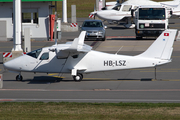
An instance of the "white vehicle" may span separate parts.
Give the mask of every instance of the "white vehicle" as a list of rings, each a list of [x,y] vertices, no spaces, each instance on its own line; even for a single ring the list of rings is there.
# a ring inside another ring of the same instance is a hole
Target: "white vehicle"
[[[149,67],[153,67],[171,62],[171,56],[173,49],[173,45],[177,30],[173,30],[165,30],[157,39],[146,51],[139,55],[133,56],[122,55],[105,53],[97,51],[91,50],[93,48],[88,45],[84,44],[84,41],[86,32],[82,31],[79,38],[75,38],[73,42],[69,42],[65,44],[56,44],[50,47],[47,47],[36,50],[14,59],[3,64],[5,69],[7,69],[11,71],[15,71],[19,73],[16,78],[16,80],[22,80],[21,72],[32,72],[36,73],[40,72],[45,73],[71,73],[75,81],[81,81],[83,78],[83,73],[87,73],[103,71],[119,70],[139,68]]]
[[[156,2],[149,0],[128,0],[124,2],[120,4],[120,3],[116,6],[110,10],[103,10],[91,12],[90,14],[93,14],[103,20],[105,20],[109,22],[110,23],[118,22],[122,23],[126,23],[123,25],[127,28],[134,28],[135,26],[136,25],[132,24],[131,17],[131,9],[135,9],[140,6],[143,5],[165,5],[163,6],[170,8],[168,9],[172,9],[174,15],[180,15],[180,0],[175,0],[171,2]]]
[[[171,11],[166,8],[167,7],[159,6],[139,6],[137,10],[135,12],[135,27],[136,39],[142,39],[142,37],[157,37],[166,29],[168,29],[168,19],[170,16]]]

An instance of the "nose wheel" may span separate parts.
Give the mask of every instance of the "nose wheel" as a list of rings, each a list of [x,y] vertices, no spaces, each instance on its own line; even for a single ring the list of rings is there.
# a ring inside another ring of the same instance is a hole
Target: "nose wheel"
[[[73,76],[74,81],[78,82],[82,81],[83,77],[84,76],[80,73],[79,73],[75,76]]]
[[[20,74],[16,76],[16,81],[22,81],[23,79],[22,75]]]

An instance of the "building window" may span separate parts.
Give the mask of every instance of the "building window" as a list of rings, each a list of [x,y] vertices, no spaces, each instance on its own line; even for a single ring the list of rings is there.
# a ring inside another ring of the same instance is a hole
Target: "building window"
[[[37,10],[33,10],[29,11],[31,10],[25,11],[26,10],[22,11],[22,23],[26,23],[30,24],[28,23],[33,24],[38,24],[38,18],[39,16]],[[12,24],[13,22],[13,12],[12,14]]]
[[[22,13],[22,23],[31,23],[38,24],[38,13]]]

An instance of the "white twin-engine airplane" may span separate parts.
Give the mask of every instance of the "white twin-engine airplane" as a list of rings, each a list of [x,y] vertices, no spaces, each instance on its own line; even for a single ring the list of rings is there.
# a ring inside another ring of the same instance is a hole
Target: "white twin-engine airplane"
[[[138,6],[145,5],[162,5],[172,10],[173,15],[175,15],[179,16],[180,14],[180,0],[176,0],[165,2],[156,2],[149,0],[128,0],[122,3],[116,3],[114,7],[114,8],[106,10],[95,11],[90,13],[91,16],[96,16],[101,19],[104,20],[108,21],[109,23],[118,22],[124,23],[127,24],[131,24],[131,11],[132,9],[136,9]],[[129,28],[133,28],[135,26],[130,26]],[[170,17],[171,15],[169,14],[168,16]],[[128,25],[124,27],[126,27],[128,28]]]
[[[175,38],[177,30],[172,29],[168,29],[163,32],[153,43],[146,51],[141,54],[135,56],[131,56],[114,54],[105,53],[97,51],[91,50],[93,48],[88,45],[84,44],[84,41],[86,32],[84,31],[81,32],[79,38],[75,38],[73,42],[68,42],[65,44],[56,44],[50,47],[41,48],[14,59],[3,64],[6,70],[7,69],[11,71],[15,71],[19,73],[16,78],[16,80],[22,80],[21,72],[32,72],[37,73],[35,72],[50,73],[71,73],[75,81],[81,81],[83,78],[83,73],[87,73],[105,71],[117,70],[130,69],[138,68],[153,67],[167,63],[171,62],[171,56],[173,49],[173,45]]]

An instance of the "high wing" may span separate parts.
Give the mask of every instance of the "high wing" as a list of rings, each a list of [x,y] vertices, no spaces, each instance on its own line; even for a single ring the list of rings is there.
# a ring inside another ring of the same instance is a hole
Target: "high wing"
[[[73,42],[67,42],[66,44],[60,45],[55,45],[53,46],[48,50],[52,51],[56,51],[57,57],[61,58],[65,58],[68,57],[69,54],[76,54],[89,52],[92,48],[91,46],[84,44],[85,34],[86,36],[86,31],[82,31],[77,39],[76,37]]]

